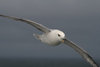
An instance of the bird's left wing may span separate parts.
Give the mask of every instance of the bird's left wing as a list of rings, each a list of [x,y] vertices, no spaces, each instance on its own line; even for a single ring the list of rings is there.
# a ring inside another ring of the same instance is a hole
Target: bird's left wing
[[[99,67],[90,55],[84,50],[72,42],[67,39],[64,39],[64,43],[71,47],[76,51],[88,62],[94,67]]]
[[[49,30],[46,26],[43,26],[43,25],[30,20],[19,18],[10,16],[2,15],[0,13],[0,17],[5,17],[9,19],[13,19],[13,20],[25,22],[33,26],[41,31],[46,33],[50,32],[50,28]]]

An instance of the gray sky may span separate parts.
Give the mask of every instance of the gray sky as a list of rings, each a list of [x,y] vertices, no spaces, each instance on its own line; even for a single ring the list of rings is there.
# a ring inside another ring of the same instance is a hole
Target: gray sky
[[[66,37],[67,37],[78,45],[86,50],[89,54],[95,58],[99,58],[100,56],[100,36],[99,38],[100,30],[100,0],[0,0],[0,14],[4,14],[6,15],[13,16],[30,19],[47,26],[47,27],[52,28],[56,28],[62,30],[66,33]],[[15,21],[3,18],[0,18],[0,57],[39,57],[56,58],[54,57],[61,58],[81,58],[79,54],[78,54],[71,48],[63,44],[60,45],[56,47],[52,47],[44,44],[34,38],[32,34],[35,33],[40,33],[38,30],[31,26],[22,22]]]

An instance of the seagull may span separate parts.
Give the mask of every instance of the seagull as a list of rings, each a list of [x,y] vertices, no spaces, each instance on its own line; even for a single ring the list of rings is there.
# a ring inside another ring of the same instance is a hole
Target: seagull
[[[43,25],[33,21],[26,19],[16,17],[10,16],[8,16],[0,14],[0,17],[4,17],[10,19],[12,19],[18,21],[24,22],[29,24],[33,26],[39,30],[43,32],[44,33],[40,35],[38,34],[34,34],[35,37],[39,40],[44,43],[52,46],[56,46],[62,43],[63,43],[71,47],[77,52],[89,63],[91,63],[89,64],[93,67],[99,67],[92,57],[83,49],[81,48],[77,45],[65,37],[65,35],[63,31],[56,29],[50,29]]]

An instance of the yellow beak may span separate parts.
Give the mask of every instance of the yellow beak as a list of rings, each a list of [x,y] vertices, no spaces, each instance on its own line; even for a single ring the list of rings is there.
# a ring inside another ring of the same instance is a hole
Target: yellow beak
[[[64,43],[64,40],[60,41],[63,43]]]

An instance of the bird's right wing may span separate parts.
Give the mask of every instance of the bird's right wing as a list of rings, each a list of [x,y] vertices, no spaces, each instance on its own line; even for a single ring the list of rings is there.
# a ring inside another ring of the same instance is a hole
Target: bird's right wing
[[[64,43],[69,46],[71,47],[76,51],[88,62],[94,67],[99,67],[90,55],[84,50],[72,42],[67,39],[64,39]]]
[[[13,20],[25,22],[33,26],[41,31],[46,33],[50,32],[50,29],[49,29],[41,24],[35,22],[30,20],[19,18],[10,16],[2,15],[0,13],[0,17],[5,17],[9,19],[13,19]]]

